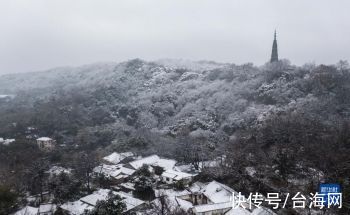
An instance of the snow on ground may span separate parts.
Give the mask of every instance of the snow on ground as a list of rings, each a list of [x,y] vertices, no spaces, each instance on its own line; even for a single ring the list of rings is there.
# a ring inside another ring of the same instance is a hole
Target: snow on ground
[[[71,173],[72,169],[68,168],[66,168],[59,166],[53,166],[47,171],[45,172],[51,175],[50,176],[58,175],[62,173],[69,174]]]
[[[245,170],[249,176],[253,177],[256,173],[256,171],[254,167],[246,167]]]

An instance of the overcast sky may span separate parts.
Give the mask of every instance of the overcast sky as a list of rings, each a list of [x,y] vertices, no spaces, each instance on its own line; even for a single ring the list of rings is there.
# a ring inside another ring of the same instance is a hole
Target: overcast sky
[[[230,62],[238,64],[249,62],[260,65],[268,61],[272,47],[273,31],[277,27],[280,58],[289,58],[293,64],[299,65],[309,62],[332,64],[341,59],[349,60],[350,52],[350,0],[203,0],[70,0],[7,0],[0,0],[0,74],[41,70],[59,66],[71,66],[108,61],[122,61],[134,58],[150,60],[165,58],[178,58],[196,60],[212,60],[222,62]]]

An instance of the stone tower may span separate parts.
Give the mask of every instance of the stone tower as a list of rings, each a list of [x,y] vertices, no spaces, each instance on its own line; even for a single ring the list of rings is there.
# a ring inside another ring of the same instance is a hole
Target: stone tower
[[[272,63],[273,62],[277,62],[278,60],[278,51],[277,42],[276,35],[276,31],[275,29],[274,36],[274,37],[272,49],[271,58],[270,62]]]

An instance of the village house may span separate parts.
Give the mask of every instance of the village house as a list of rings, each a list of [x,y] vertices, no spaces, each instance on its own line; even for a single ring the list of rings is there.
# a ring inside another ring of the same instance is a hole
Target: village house
[[[113,153],[105,157],[103,157],[103,161],[107,164],[117,164],[121,163],[126,160],[131,159],[133,158],[134,154],[131,152],[125,152],[121,153],[113,152]]]
[[[161,158],[157,155],[151,155],[128,163],[128,164],[125,165],[125,167],[130,168],[135,170],[140,169],[143,165],[147,165],[153,167],[159,167],[163,168],[163,170],[173,169],[176,163],[176,161],[171,159],[167,159]]]
[[[164,183],[170,184],[175,183],[181,181],[186,185],[190,183],[192,180],[194,176],[194,175],[187,173],[182,172],[170,169],[169,169],[165,171],[164,171],[161,176]]]
[[[55,140],[52,139],[48,137],[41,137],[36,140],[37,142],[37,146],[38,144],[39,149],[46,151],[50,151],[54,149],[55,147],[55,142],[56,144]]]
[[[122,191],[126,193],[130,193],[134,191],[135,191],[135,184],[131,182],[126,182],[128,183],[122,183],[117,186],[113,187],[113,189],[118,191]]]
[[[112,184],[119,184],[126,181],[127,178],[134,174],[135,170],[133,169],[127,168],[122,164],[115,165],[111,165],[101,164],[93,169],[93,172],[95,176],[99,176],[101,174],[110,179]]]
[[[104,162],[100,165],[94,168],[93,171],[95,176],[103,175],[111,180],[112,185],[119,185],[124,182],[127,182],[127,179],[133,175],[135,171],[139,169],[144,165],[149,166],[150,170],[159,176],[159,181],[169,184],[176,183],[180,181],[186,185],[191,182],[195,174],[186,173],[178,170],[175,165],[177,161],[170,159],[161,158],[157,155],[153,155],[142,158],[142,157],[130,162],[125,164],[119,163],[126,159],[131,158],[134,154],[130,152],[122,153],[117,153],[115,152],[103,158]],[[112,165],[110,164],[103,164],[107,162],[108,163],[117,163]]]
[[[204,184],[199,182],[194,183],[191,187],[183,191],[175,191],[171,189],[165,190],[159,190],[157,196],[158,198],[163,195],[167,196],[173,208],[177,206],[196,215],[264,215],[273,215],[274,213],[270,210],[266,208],[262,207],[258,208],[253,205],[250,210],[248,203],[244,202],[239,205],[234,205],[233,197],[234,198],[238,197],[238,193],[231,188],[225,185],[215,181]],[[151,204],[157,204],[158,200],[154,200]],[[244,204],[245,208],[240,205]]]
[[[98,201],[107,200],[108,197],[111,192],[115,195],[119,195],[123,200],[122,200],[126,205],[126,209],[123,213],[131,213],[137,211],[139,211],[146,207],[146,203],[143,201],[133,197],[130,195],[126,193],[122,192],[115,192],[108,189],[101,189],[96,191],[92,194],[86,196],[74,202],[69,202],[62,205],[59,207],[62,209],[66,212],[72,215],[79,215],[83,214],[86,210],[88,211],[93,209]]]
[[[219,214],[231,215],[242,214],[247,215],[252,213],[262,215],[272,214],[274,213],[266,209],[258,211],[259,208],[252,207],[250,210],[247,204],[246,209],[242,207],[233,207],[233,198],[239,194],[229,187],[216,181],[206,183],[196,182],[186,189],[182,191],[177,191],[170,189],[154,190],[159,194],[156,194],[157,198],[151,202],[151,205],[160,205],[160,196],[167,196],[173,208],[179,207],[191,213],[198,215],[221,215]],[[187,173],[180,170],[176,165],[176,160],[160,158],[157,154],[137,159],[133,161],[123,164],[119,162],[134,155],[131,153],[124,154],[120,153],[114,153],[105,157],[104,160],[110,163],[117,163],[112,165],[102,164],[93,169],[95,176],[102,174],[112,180],[114,193],[118,193],[122,196],[127,195],[126,199],[134,198],[129,194],[123,192],[131,192],[135,189],[133,184],[128,180],[136,171],[145,165],[149,166],[150,170],[156,172],[157,167],[162,169],[158,177],[160,182],[167,184],[173,184],[181,181],[187,186],[193,179],[196,174]],[[71,211],[78,211],[89,210],[95,206],[97,200],[103,200],[107,198],[106,190],[102,189],[90,195],[82,198],[78,201],[65,204],[61,207],[73,214],[82,214]],[[132,203],[128,202],[131,206],[128,208],[140,208]],[[152,208],[147,210],[152,211]],[[245,205],[244,201],[242,204]]]
[[[180,198],[187,201],[191,202],[194,206],[198,205],[211,204],[227,202],[230,202],[234,193],[236,193],[233,189],[225,185],[215,181],[212,181],[211,183],[205,184],[198,182],[194,183],[188,190],[190,192],[188,195],[180,196],[178,197]]]

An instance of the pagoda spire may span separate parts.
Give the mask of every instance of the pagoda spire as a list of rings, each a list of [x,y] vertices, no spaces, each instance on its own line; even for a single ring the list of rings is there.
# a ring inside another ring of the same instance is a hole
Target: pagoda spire
[[[277,62],[278,60],[278,51],[277,40],[276,35],[276,31],[275,29],[274,36],[274,37],[272,49],[271,58],[270,62],[272,63],[273,62]]]

